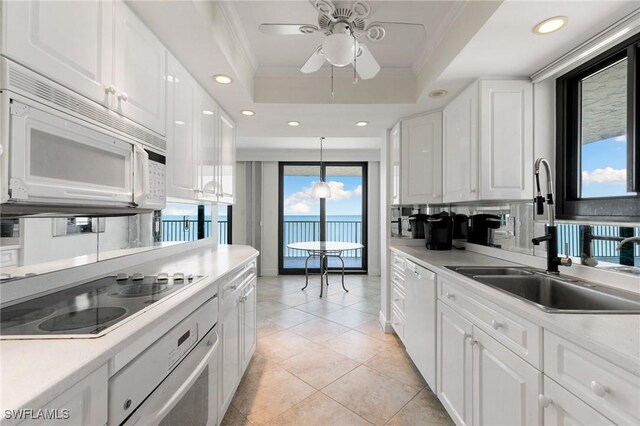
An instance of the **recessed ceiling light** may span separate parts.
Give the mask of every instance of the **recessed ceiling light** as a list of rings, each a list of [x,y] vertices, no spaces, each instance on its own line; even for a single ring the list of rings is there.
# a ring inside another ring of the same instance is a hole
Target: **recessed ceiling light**
[[[549,18],[539,23],[534,27],[533,32],[540,35],[550,34],[560,29],[566,25],[568,20],[567,16],[557,16],[555,17]]]
[[[232,83],[232,81],[231,77],[221,74],[217,74],[219,75],[214,75],[214,78],[217,83],[224,84],[228,84]]]
[[[185,122],[180,120],[176,120],[175,123],[177,125],[184,125],[185,123]]]
[[[289,121],[287,124],[292,127],[296,127],[300,125],[300,122],[296,121]]]
[[[430,92],[428,96],[432,98],[440,98],[445,97],[448,93],[448,91],[443,89],[439,89],[431,92]]]
[[[358,121],[357,123],[356,121],[356,126],[363,127],[368,125],[368,122],[366,121]]]
[[[201,112],[205,115],[214,115],[214,112],[209,110],[204,110]]]
[[[255,112],[251,110],[240,110],[241,114],[247,116],[254,116],[255,114]]]
[[[166,78],[168,82],[174,82],[179,83],[180,80],[178,78],[171,75],[168,75]]]

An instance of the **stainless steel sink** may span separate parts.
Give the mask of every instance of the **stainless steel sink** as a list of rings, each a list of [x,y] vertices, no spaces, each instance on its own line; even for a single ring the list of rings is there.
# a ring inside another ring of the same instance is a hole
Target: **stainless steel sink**
[[[450,267],[448,268],[463,274],[481,283],[512,295],[522,300],[526,301],[547,312],[555,313],[620,314],[640,314],[640,295],[626,291],[610,288],[586,281],[562,276],[551,276],[542,271],[531,268],[498,268]],[[522,273],[513,273],[517,271]]]

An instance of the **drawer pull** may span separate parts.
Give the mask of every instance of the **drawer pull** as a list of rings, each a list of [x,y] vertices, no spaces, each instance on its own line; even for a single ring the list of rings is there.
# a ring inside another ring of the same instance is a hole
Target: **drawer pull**
[[[472,335],[470,334],[465,334],[464,337],[465,341],[468,341],[472,343],[473,345],[472,339]]]
[[[397,298],[393,300],[395,301],[393,302],[399,302],[399,299]]]
[[[540,394],[538,398],[540,405],[544,408],[546,408],[553,404],[553,400],[550,398],[542,394]]]
[[[499,330],[497,329],[501,328],[505,326],[501,323],[495,320],[492,320],[491,322],[491,326],[496,330]]]
[[[450,293],[451,292],[446,292],[445,295],[446,298],[449,299],[453,299],[455,298],[454,294]]]
[[[590,384],[590,389],[591,389],[593,393],[600,397],[604,397],[610,390],[608,387],[602,384],[597,381],[593,380]]]

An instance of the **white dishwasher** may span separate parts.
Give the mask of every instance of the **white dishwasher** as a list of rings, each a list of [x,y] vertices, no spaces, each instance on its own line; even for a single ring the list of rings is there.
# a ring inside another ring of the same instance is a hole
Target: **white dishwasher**
[[[407,352],[422,375],[432,390],[436,390],[436,302],[437,298],[436,285],[436,274],[408,260],[406,266],[405,289],[406,293],[405,302],[405,316],[406,322],[404,330],[404,341]]]

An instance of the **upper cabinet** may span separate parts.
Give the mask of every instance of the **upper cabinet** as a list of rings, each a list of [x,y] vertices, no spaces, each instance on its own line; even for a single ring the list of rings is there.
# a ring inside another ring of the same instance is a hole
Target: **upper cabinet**
[[[111,1],[56,2],[31,0],[4,2],[6,29],[4,33],[4,54],[17,62],[102,105],[161,135],[165,135],[165,106],[166,88],[165,84],[166,50],[153,34],[121,0]]]
[[[165,135],[165,106],[166,88],[165,81],[166,59],[167,55],[164,47],[153,34],[122,1],[115,1],[115,35],[113,89],[115,89],[113,100],[113,109],[117,112],[146,127],[162,135]]]
[[[399,122],[390,131],[389,163],[391,194],[391,205],[397,205],[401,204],[400,183],[401,177],[400,173],[401,165],[401,123]]]
[[[218,203],[233,204],[235,201],[235,172],[236,168],[235,151],[235,124],[227,114],[221,111],[219,122],[220,134],[219,145],[220,154],[219,161],[219,173],[220,191],[218,195]]]
[[[217,105],[213,100],[204,90],[200,90],[199,95],[199,105],[197,109],[197,113],[199,125],[199,131],[198,146],[196,164],[198,187],[198,199],[216,201],[220,190],[220,180],[218,176],[218,165],[220,157],[219,146],[219,110]]]
[[[442,203],[442,112],[432,113],[408,119],[402,121],[401,140],[401,204],[419,204]]]
[[[497,200],[530,199],[532,190],[533,136],[533,104],[532,85],[529,81],[519,80],[480,80],[471,85],[446,106],[443,117],[443,137],[444,141],[443,158],[444,175],[443,180],[443,202],[455,202],[479,200]]]

